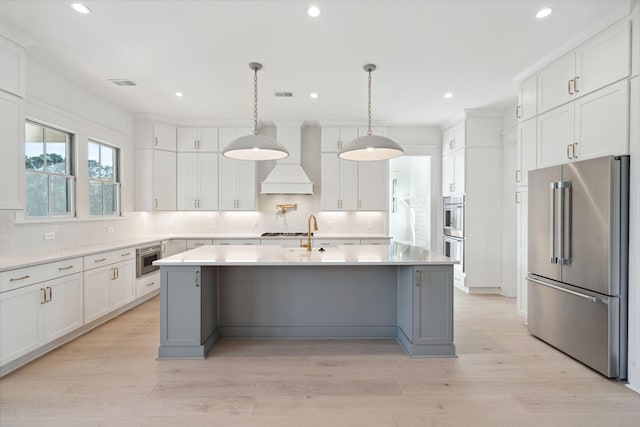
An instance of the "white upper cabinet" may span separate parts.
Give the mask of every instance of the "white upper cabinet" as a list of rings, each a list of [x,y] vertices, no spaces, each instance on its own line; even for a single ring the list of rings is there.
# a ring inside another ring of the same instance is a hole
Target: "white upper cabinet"
[[[544,112],[573,99],[574,95],[573,82],[575,75],[575,54],[570,54],[560,58],[542,70],[538,75],[538,112]]]
[[[575,103],[575,141],[571,151],[573,159],[581,160],[609,155],[621,155],[629,153],[628,135],[629,123],[629,86],[627,80],[612,85],[579,99]]]
[[[22,98],[25,96],[25,56],[24,49],[20,46],[1,36],[0,37],[0,65],[0,90],[4,91]]]
[[[455,150],[458,149],[464,148],[465,144],[465,122],[461,121],[455,125],[443,131],[442,148],[443,155]]]
[[[443,196],[447,196],[455,194],[463,194],[465,191],[465,150],[457,150],[443,156],[442,161],[442,178],[443,176],[442,187]]]
[[[209,152],[187,152],[183,153],[178,153],[178,179],[177,200],[178,210],[204,210],[213,211],[218,209],[218,154]]]
[[[630,23],[627,19],[598,34],[580,46],[572,52],[560,58],[539,72],[538,77],[538,112],[542,113],[571,100],[583,96],[624,78],[630,76],[631,60],[631,36]]]
[[[604,31],[577,49],[575,53],[576,73],[574,90],[578,96],[588,94],[600,88],[624,78],[630,75],[631,58],[630,54],[631,50],[630,44],[631,34],[629,21],[624,20],[618,24]]]
[[[197,151],[218,152],[218,128],[177,128],[177,139],[178,151]]]
[[[358,137],[358,128],[352,127],[323,127],[321,131],[321,152],[332,152],[336,153],[339,152],[344,144],[348,143]]]
[[[537,119],[537,166],[540,168],[561,164],[570,160],[570,146],[574,141],[574,103],[569,103],[540,115]]]
[[[176,143],[177,131],[175,126],[168,124],[160,122],[154,122],[154,148],[175,151],[176,149]]]
[[[519,124],[518,126],[516,171],[515,176],[515,181],[518,186],[528,186],[528,172],[532,170],[536,169],[537,155],[536,156],[537,146],[537,124],[536,120],[529,120]]]
[[[523,81],[519,89],[518,98],[518,104],[516,108],[516,115],[520,123],[536,115],[537,111],[537,75],[534,75]]]
[[[256,170],[256,161],[251,161],[230,159],[219,153],[219,209],[229,211],[251,211],[257,209]],[[220,128],[219,132],[220,138],[220,149],[223,150],[225,146],[237,138],[243,136],[252,134],[251,128]]]
[[[335,153],[321,153],[321,184],[322,182],[321,202],[322,210],[329,211],[355,211],[358,207],[358,163],[353,161],[339,159]]]
[[[177,177],[176,164],[176,153],[171,151],[157,150],[153,150],[153,178],[153,210],[176,210]]]
[[[388,207],[388,161],[368,161],[366,162],[358,162],[358,210],[365,211],[385,211]]]
[[[17,210],[24,209],[24,181],[25,177],[24,166],[24,151],[25,111],[23,99],[0,91],[0,209],[6,209]],[[0,68],[4,67],[4,63]]]

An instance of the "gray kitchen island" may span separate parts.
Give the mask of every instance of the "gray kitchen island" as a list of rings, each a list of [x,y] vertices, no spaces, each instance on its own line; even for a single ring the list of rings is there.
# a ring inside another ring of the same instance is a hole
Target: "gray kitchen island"
[[[416,247],[397,245],[360,245],[333,247],[324,251],[274,246],[219,245],[204,246],[153,262],[161,268],[161,336],[158,359],[204,358],[218,338],[396,338],[410,356],[425,357],[454,357],[453,328],[453,261],[446,257]]]

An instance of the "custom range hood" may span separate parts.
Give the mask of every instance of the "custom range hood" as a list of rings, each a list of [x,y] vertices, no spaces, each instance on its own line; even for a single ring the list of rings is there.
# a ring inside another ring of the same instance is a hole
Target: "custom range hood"
[[[313,194],[313,182],[311,182],[301,165],[301,130],[300,126],[290,125],[282,125],[276,124],[277,128],[277,138],[278,142],[285,146],[289,152],[289,157],[277,161],[276,165],[261,184],[261,194]]]

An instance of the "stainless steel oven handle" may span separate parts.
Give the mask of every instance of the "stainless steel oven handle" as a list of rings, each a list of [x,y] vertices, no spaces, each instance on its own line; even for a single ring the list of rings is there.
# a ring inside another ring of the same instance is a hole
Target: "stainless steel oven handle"
[[[603,300],[583,294],[573,291],[557,286],[538,280],[530,276],[526,276],[526,280],[561,291],[567,293],[586,299],[595,303],[600,302],[604,302]]]

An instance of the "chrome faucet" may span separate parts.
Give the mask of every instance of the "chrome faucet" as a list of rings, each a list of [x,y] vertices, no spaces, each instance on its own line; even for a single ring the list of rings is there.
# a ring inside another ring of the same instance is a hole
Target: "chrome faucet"
[[[318,229],[317,219],[316,219],[315,215],[311,214],[308,218],[308,231],[307,242],[306,244],[302,244],[301,247],[306,247],[308,252],[312,250],[312,238],[311,221],[313,218],[314,227],[314,231],[317,231]]]

